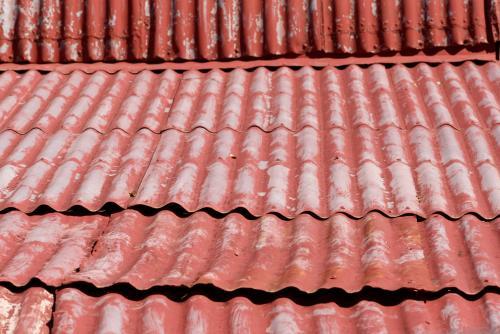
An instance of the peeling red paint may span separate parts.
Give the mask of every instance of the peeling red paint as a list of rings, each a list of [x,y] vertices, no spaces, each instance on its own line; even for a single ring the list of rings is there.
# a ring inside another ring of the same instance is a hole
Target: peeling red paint
[[[426,217],[438,211],[457,218],[471,211],[487,219],[496,217],[500,213],[498,157],[489,133],[473,125],[468,131],[459,131],[447,125],[432,131],[420,126],[407,131],[391,125],[379,131],[363,126],[345,129],[337,128],[324,132],[307,127],[296,133],[280,128],[268,133],[256,128],[241,133],[228,129],[212,133],[200,128],[188,133],[168,129],[160,135],[144,129],[131,136],[118,129],[103,135],[91,129],[77,135],[62,129],[50,136],[36,129],[23,136],[9,130],[0,134],[1,183],[0,208],[14,207],[29,212],[44,204],[62,212],[77,204],[95,212],[109,202],[125,208],[135,205],[145,205],[156,209],[173,202],[192,212],[209,207],[221,213],[243,208],[257,217],[274,211],[291,218],[303,212],[311,212],[320,217],[328,217],[341,211],[358,218],[375,209],[391,216],[414,214]]]
[[[49,334],[48,324],[52,317],[52,309],[54,296],[42,288],[31,288],[27,289],[23,292],[18,293],[14,293],[3,287],[0,287],[0,330],[4,333],[32,333]]]
[[[446,47],[460,47],[495,43],[498,38],[498,2],[493,0],[485,7],[485,0],[455,1],[377,0],[340,1],[326,0],[256,0],[239,2],[235,0],[214,1],[210,0],[136,0],[126,3],[120,0],[94,1],[81,1],[53,0],[47,1],[1,0],[0,5],[0,61],[39,63],[98,61],[131,61],[212,60],[308,54],[341,54],[348,55],[375,54],[386,51],[422,50]]]
[[[24,287],[34,277],[51,286],[84,281],[102,288],[110,287],[118,283],[128,283],[138,289],[144,290],[160,286],[193,286],[199,284],[211,284],[228,292],[244,287],[272,293],[292,286],[304,292],[315,292],[321,289],[339,288],[352,294],[368,286],[392,291],[404,288],[437,292],[450,287],[469,294],[479,293],[483,288],[500,285],[500,267],[497,260],[500,256],[499,218],[486,223],[470,214],[454,222],[436,214],[420,223],[415,216],[389,218],[377,213],[370,213],[360,219],[353,219],[339,213],[324,221],[303,214],[291,221],[285,221],[271,214],[254,221],[235,213],[220,219],[214,218],[205,213],[198,213],[182,218],[166,210],[150,217],[130,209],[107,217],[95,215],[78,217],[55,213],[29,216],[15,211],[2,215],[0,219],[0,280]]]
[[[340,307],[333,303],[318,304],[311,306],[300,306],[287,299],[279,299],[267,304],[257,305],[242,297],[238,297],[226,302],[214,302],[203,296],[195,296],[182,303],[176,303],[160,295],[153,295],[141,300],[133,301],[116,294],[110,294],[100,297],[90,297],[74,289],[64,289],[57,294],[54,328],[54,333],[92,333],[96,332],[145,333],[169,332],[176,333],[315,333],[400,333],[405,332],[420,333],[497,333],[500,329],[500,297],[493,293],[487,294],[475,301],[468,301],[457,295],[451,294],[432,301],[421,301],[407,300],[396,306],[384,306],[368,301],[362,301],[354,306],[347,308]]]
[[[413,68],[397,65],[388,69],[376,64],[363,70],[355,66],[342,70],[329,67],[321,70],[304,67],[297,70],[282,67],[275,71],[263,68],[250,71],[239,69],[228,72],[214,70],[207,73],[189,71],[181,74],[169,70],[157,74],[144,70],[137,74],[125,70],[112,74],[101,71],[89,75],[76,70],[67,75],[58,72],[43,74],[33,71],[22,74],[10,71],[0,74],[0,130],[12,130],[24,135],[36,127],[49,135],[62,128],[75,134],[91,128],[103,134],[113,129],[120,129],[132,135],[144,127],[158,134],[171,128],[187,132],[202,127],[212,132],[230,129],[243,132],[254,126],[268,132],[281,127],[295,132],[307,126],[320,130],[329,130],[336,127],[347,128],[351,122],[354,126],[365,125],[374,129],[380,129],[390,125],[409,130],[416,126],[435,128],[445,125],[464,131],[473,125],[489,130],[498,146],[500,142],[498,112],[500,108],[496,98],[496,90],[500,88],[500,67],[496,62],[479,66],[467,62],[458,66],[443,64],[436,67],[421,64]],[[361,109],[358,99],[364,101]]]
[[[243,332],[292,333],[307,332],[414,333],[500,333],[500,294],[493,292],[499,286],[500,144],[500,72],[497,60],[500,37],[500,2],[496,0],[47,0],[0,0],[0,72],[0,137],[0,233],[0,281],[18,292],[0,286],[0,332],[43,333]],[[349,308],[331,302],[302,306],[294,303],[302,298],[281,298],[262,304],[251,303],[253,291],[285,297],[290,288],[324,297],[336,290],[362,300]],[[379,289],[386,295],[403,296],[400,289],[424,290],[430,301],[405,300],[391,307],[368,301],[365,292]],[[176,303],[153,292],[200,287],[217,290],[223,302],[196,295]],[[82,215],[56,212],[28,215],[13,208],[30,213],[43,205],[62,212],[79,206],[94,213]],[[466,60],[489,61],[482,65],[472,63],[383,67],[380,63],[459,62]],[[117,213],[98,212],[110,203],[124,208]],[[379,63],[368,67],[350,66],[343,70],[331,66]],[[30,287],[36,281],[46,288]]]

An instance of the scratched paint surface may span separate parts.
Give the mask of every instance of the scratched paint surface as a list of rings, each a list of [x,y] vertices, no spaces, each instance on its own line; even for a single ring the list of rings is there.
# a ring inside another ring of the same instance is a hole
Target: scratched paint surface
[[[428,302],[409,300],[395,306],[384,306],[368,301],[362,301],[351,307],[340,307],[333,303],[319,304],[312,306],[300,306],[287,299],[279,299],[263,305],[257,305],[242,297],[236,297],[227,302],[214,302],[202,296],[195,296],[182,303],[175,303],[160,295],[152,295],[142,300],[132,301],[114,293],[99,297],[91,297],[73,289],[64,289],[57,294],[54,328],[54,333],[181,333],[350,333],[400,333],[404,332],[421,333],[497,333],[500,329],[500,297],[495,294],[487,294],[475,301],[468,301],[455,294],[446,295],[438,299]]]
[[[12,72],[5,73],[4,95],[0,103],[0,117],[4,131],[0,132],[0,206],[30,211],[41,205],[48,205],[57,210],[65,210],[77,204],[95,212],[109,201],[124,207],[139,204],[157,208],[173,202],[191,212],[208,206],[223,213],[242,207],[258,217],[273,211],[291,218],[308,211],[324,218],[341,211],[359,217],[372,210],[379,210],[390,216],[411,213],[426,217],[439,211],[455,218],[474,211],[484,218],[494,218],[500,211],[498,157],[500,138],[498,93],[500,73],[497,64],[476,65],[465,63],[459,66],[444,65],[436,67],[421,65],[411,69],[400,66],[387,70],[377,65],[365,69],[355,66],[342,70],[304,68],[295,72],[284,67],[273,73],[267,70],[198,73],[189,72],[181,77],[169,71],[156,75],[148,71],[135,75],[120,71],[115,78],[105,73],[43,76],[34,71],[20,76]],[[162,89],[149,96],[142,81],[157,82]],[[120,84],[136,76],[127,93]],[[52,93],[49,88],[54,80],[64,87]],[[290,98],[299,94],[305,99]]]
[[[306,54],[363,55],[397,51],[432,50],[442,47],[458,47],[484,45],[498,40],[500,8],[499,1],[472,0],[468,1],[422,0],[334,0],[254,0],[246,1],[224,0],[135,0],[127,2],[120,0],[95,0],[79,1],[57,0],[34,1],[22,0],[0,0],[0,61],[42,63],[97,61],[132,61],[207,60]]]
[[[91,128],[105,134],[113,129],[120,129],[130,134],[146,128],[156,133],[171,129],[188,132],[200,127],[215,133],[226,128],[242,132],[254,126],[268,132],[280,127],[296,132],[307,126],[320,130],[355,127],[365,125],[376,130],[393,125],[404,130],[419,126],[431,129],[446,125],[465,131],[472,131],[473,126],[489,130],[500,144],[500,110],[498,93],[500,89],[500,66],[496,62],[479,65],[468,62],[457,66],[446,64],[433,67],[423,64],[410,68],[400,65],[388,68],[375,64],[365,69],[355,65],[342,70],[329,67],[319,71],[307,66],[296,70],[284,67],[274,71],[262,67],[252,71],[238,69],[227,72],[214,70],[207,73],[188,71],[182,74],[170,70],[157,74],[146,70],[136,75],[123,70],[113,74],[102,72],[87,74],[77,71],[67,75],[56,72],[44,74],[34,71],[19,73],[9,71],[0,75],[0,130],[12,130],[24,134],[35,128],[51,134],[60,128],[77,133]]]
[[[0,287],[0,329],[2,333],[18,333],[49,334],[48,323],[52,318],[53,295],[41,288],[27,288],[24,292],[14,293],[3,287]]]
[[[257,217],[275,211],[286,217],[294,217],[303,212],[310,212],[321,217],[327,217],[342,211],[358,218],[375,209],[391,216],[411,213],[426,217],[435,212],[442,212],[452,217],[458,217],[472,211],[485,218],[493,218],[500,213],[500,178],[498,168],[498,150],[489,133],[473,125],[468,131],[459,131],[448,125],[433,130],[418,126],[408,131],[391,125],[379,131],[366,126],[345,129],[339,128],[323,131],[307,127],[295,133],[282,128],[267,133],[255,127],[243,133],[228,129],[215,133],[200,128],[188,133],[170,130],[158,135],[145,128],[131,136],[118,129],[103,135],[92,129],[77,135],[62,129],[49,136],[36,128],[24,136],[8,130],[0,134],[0,208],[14,207],[29,213],[41,205],[47,205],[62,212],[77,204],[93,211],[99,210],[106,202],[114,203],[124,208],[140,204],[155,208],[174,202],[191,212],[207,207],[222,213],[242,207]]]
[[[384,67],[380,66],[314,69],[309,61],[320,57],[354,63],[367,59],[397,62],[401,57],[454,61],[487,57],[500,37],[500,0],[265,0],[105,0],[0,0],[0,63],[6,66],[47,63],[53,71],[4,71],[0,76],[0,209],[17,208],[0,214],[0,283],[17,289],[0,288],[0,333],[112,333],[185,332],[189,333],[262,332],[272,333],[339,332],[380,333],[500,333],[500,296],[484,290],[499,286],[500,144],[500,71],[498,62]],[[144,298],[132,300],[105,290],[124,282],[139,290],[209,284],[226,291],[248,288],[270,293],[293,287],[305,293],[337,288],[352,294],[370,286],[387,291],[418,289],[434,295],[452,287],[469,298],[448,292],[431,301],[405,300],[391,307],[363,300],[348,308],[325,302],[304,307],[285,297],[258,305],[240,296],[221,303],[196,295],[180,303],[143,291]],[[190,65],[248,61],[278,61],[293,58],[304,67],[197,72]],[[147,216],[129,208],[139,205],[158,209],[170,203],[190,213],[181,217],[166,209]],[[70,287],[51,293],[53,287],[84,282],[97,286],[100,297],[92,297]],[[80,217],[67,212],[26,215],[42,205],[63,212],[77,205],[94,212]],[[186,72],[137,70],[140,65],[184,64]],[[58,63],[84,64],[102,66],[98,71],[57,71]],[[108,202],[126,209],[109,216],[96,212]],[[113,72],[111,63],[123,61],[122,70]],[[39,279],[47,288],[28,287]]]
[[[224,290],[251,288],[269,292],[294,287],[306,292],[314,292],[319,289],[338,288],[350,292],[357,292],[367,285],[391,291],[406,288],[439,291],[445,288],[456,288],[465,293],[474,294],[489,286],[498,286],[500,282],[499,251],[500,241],[498,219],[491,222],[483,222],[470,214],[455,222],[438,215],[419,223],[415,217],[388,218],[374,212],[357,221],[340,213],[325,221],[318,220],[308,215],[302,215],[291,221],[285,221],[273,215],[268,215],[256,220],[248,220],[238,214],[232,214],[222,219],[214,218],[205,213],[197,213],[187,218],[181,218],[166,210],[150,218],[131,209],[110,217],[96,216],[75,217],[55,213],[32,217],[15,211],[3,215],[0,220],[0,279],[23,287],[34,277],[51,286],[84,281],[104,289],[122,281],[142,290],[160,286],[188,286],[209,283]]]

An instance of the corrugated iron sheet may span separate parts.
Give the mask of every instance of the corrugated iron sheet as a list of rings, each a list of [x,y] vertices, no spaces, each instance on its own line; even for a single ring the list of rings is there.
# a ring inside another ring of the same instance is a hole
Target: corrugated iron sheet
[[[497,16],[492,16],[497,1],[472,0],[468,1],[378,0],[268,0],[234,1],[196,0],[135,0],[131,1],[109,0],[68,1],[61,0],[32,1],[28,0],[1,0],[0,5],[0,61],[5,62],[70,62],[114,60],[139,60],[155,61],[179,59],[205,60],[304,54],[333,53],[344,55],[388,52],[405,51],[484,44],[498,39]]]
[[[41,288],[31,288],[19,293],[13,293],[4,287],[0,287],[0,331],[3,333],[31,333],[36,334],[49,333],[48,323],[52,317],[53,295]]]
[[[226,302],[214,302],[202,296],[195,296],[182,303],[175,303],[160,295],[153,295],[143,300],[135,301],[128,300],[119,295],[109,294],[102,297],[91,297],[72,289],[64,289],[57,294],[54,328],[54,333],[158,333],[162,332],[175,333],[401,333],[498,333],[500,329],[500,296],[495,294],[487,294],[477,301],[468,301],[459,296],[451,294],[429,302],[407,300],[396,306],[382,306],[373,302],[363,301],[351,308],[342,308],[333,303],[319,304],[312,306],[300,306],[287,299],[279,299],[271,303],[260,305],[253,304],[247,299],[239,297]]]
[[[232,214],[222,219],[213,218],[205,213],[197,213],[183,219],[166,210],[150,218],[135,211],[126,211],[112,216],[110,220],[101,216],[73,217],[55,213],[31,217],[15,211],[0,216],[0,279],[23,287],[34,277],[51,286],[59,286],[64,283],[85,281],[99,287],[108,287],[121,282],[129,283],[139,289],[147,289],[157,286],[192,286],[198,284],[210,283],[224,290],[249,288],[272,292],[292,286],[310,293],[319,289],[340,288],[349,292],[356,292],[367,286],[390,290],[405,288],[438,291],[447,288],[456,288],[468,294],[478,293],[486,286],[500,286],[500,219],[486,223],[471,215],[454,222],[437,215],[421,223],[411,216],[388,218],[374,212],[357,221],[339,213],[325,222],[303,214],[290,222],[271,215],[255,220],[249,220],[238,214]]]
[[[457,218],[471,211],[488,220],[500,214],[500,173],[498,169],[498,149],[488,131],[474,125],[462,132],[448,125],[433,129],[418,126],[406,131],[392,125],[378,131],[366,126],[333,129],[322,131],[307,127],[295,133],[282,128],[267,133],[255,127],[243,133],[228,129],[212,133],[200,128],[188,133],[168,130],[159,135],[144,128],[132,136],[115,129],[105,136],[91,129],[77,135],[61,129],[51,136],[36,129],[23,136],[11,131],[0,132],[0,208],[15,207],[28,213],[41,205],[48,205],[59,212],[78,204],[94,212],[110,201],[124,208],[136,205],[145,205],[156,209],[172,202],[191,212],[209,207],[221,213],[243,208],[257,217],[274,211],[286,217],[294,217],[303,212],[310,212],[322,218],[342,211],[358,218],[375,209],[392,217],[410,213],[426,217],[435,212],[441,212]]]
[[[86,129],[94,129],[102,133],[119,128],[132,135],[143,127],[157,133],[172,128],[187,132],[199,127],[215,132],[227,128],[244,131],[253,126],[269,131],[281,127],[296,131],[308,125],[317,129],[348,128],[366,125],[376,130],[391,125],[406,129],[419,125],[429,128],[450,125],[458,129],[467,130],[473,125],[489,130],[500,147],[500,64],[493,62],[480,66],[469,62],[458,66],[446,64],[435,67],[423,64],[410,68],[400,65],[391,68],[375,65],[363,69],[355,65],[342,70],[330,67],[319,71],[306,66],[296,71],[285,67],[273,71],[260,67],[253,71],[237,70],[226,72],[216,70],[206,73],[191,71],[180,74],[170,70],[157,75],[147,70],[137,74],[121,71],[112,75],[101,71],[91,75],[77,71],[67,75],[56,72],[44,74],[34,71],[25,73],[5,72],[0,77],[0,129],[26,133],[36,127],[50,134],[61,128],[74,132],[81,132]]]

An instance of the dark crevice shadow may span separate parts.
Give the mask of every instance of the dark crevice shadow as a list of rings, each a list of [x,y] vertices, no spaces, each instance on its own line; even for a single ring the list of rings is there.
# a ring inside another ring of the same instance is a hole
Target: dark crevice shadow
[[[96,211],[91,211],[82,206],[74,206],[64,211],[58,211],[46,205],[42,205],[26,215],[31,216],[39,216],[54,213],[59,213],[63,215],[75,217],[99,216],[109,217],[115,214],[127,211],[134,211],[148,217],[152,217],[164,211],[168,211],[180,218],[187,218],[198,213],[204,213],[213,218],[218,219],[223,219],[229,216],[236,214],[247,220],[254,221],[261,219],[262,217],[272,215],[283,221],[293,221],[299,217],[306,215],[318,221],[326,221],[337,215],[342,215],[354,221],[363,219],[371,213],[376,213],[381,216],[390,219],[395,219],[403,217],[415,217],[417,222],[423,222],[434,216],[440,216],[450,221],[459,221],[465,216],[473,216],[478,220],[487,223],[496,221],[500,216],[499,214],[491,218],[485,218],[475,211],[465,213],[456,217],[451,216],[444,212],[439,211],[432,213],[427,216],[423,216],[410,212],[396,215],[376,209],[365,212],[361,216],[353,215],[347,212],[339,211],[333,214],[323,217],[312,211],[307,211],[300,212],[289,217],[275,211],[266,212],[261,215],[255,215],[247,209],[243,207],[237,207],[226,212],[222,212],[210,207],[205,207],[192,211],[188,211],[181,205],[177,203],[169,203],[163,206],[157,208],[146,205],[135,205],[125,208],[121,207],[115,203],[111,202],[107,202],[103,207]],[[0,215],[15,211],[23,211],[15,208],[10,207],[0,211]]]
[[[180,286],[163,286],[155,287],[145,290],[139,290],[127,283],[119,283],[108,287],[98,288],[89,283],[83,282],[70,283],[57,287],[49,286],[37,279],[32,279],[28,284],[22,287],[17,287],[7,282],[1,282],[0,285],[15,293],[23,292],[30,288],[37,287],[43,288],[55,296],[58,291],[69,288],[75,289],[91,297],[99,297],[110,294],[118,294],[129,300],[140,301],[154,295],[162,295],[175,302],[184,302],[195,296],[203,296],[214,302],[227,302],[238,297],[244,297],[256,305],[272,303],[278,299],[288,299],[301,306],[309,306],[327,303],[334,303],[341,307],[352,307],[362,301],[372,301],[384,306],[393,306],[398,305],[407,300],[423,301],[424,302],[436,300],[448,294],[455,294],[468,301],[474,301],[480,299],[487,293],[500,294],[500,288],[495,286],[486,287],[476,294],[467,294],[456,288],[445,288],[438,291],[431,291],[403,288],[392,291],[367,286],[357,292],[351,293],[339,288],[321,289],[313,293],[307,293],[292,287],[286,288],[276,292],[269,292],[247,288],[242,288],[232,291],[227,291],[210,284],[199,284],[192,287]]]
[[[498,60],[498,43],[492,38],[488,38],[488,42],[474,45],[457,45],[445,47],[435,47],[431,46],[420,49],[406,49],[398,51],[380,50],[373,52],[366,52],[360,51],[352,53],[345,53],[318,51],[312,51],[301,54],[288,53],[283,55],[266,55],[257,57],[245,56],[230,58],[217,58],[216,60],[196,59],[187,60],[183,59],[164,60],[155,58],[136,60],[131,58],[124,61],[116,61],[112,60],[101,62],[84,61],[80,62],[36,63],[23,62],[3,63],[2,71],[12,70],[18,73],[24,73],[30,70],[36,70],[42,73],[48,73],[55,70],[67,74],[73,71],[80,70],[86,73],[94,73],[101,70],[110,73],[115,73],[120,70],[130,71],[134,73],[139,73],[145,70],[161,73],[166,70],[172,70],[178,73],[183,73],[195,69],[200,72],[208,72],[215,69],[225,72],[241,67],[241,63],[246,63],[245,71],[251,72],[260,67],[264,67],[274,71],[280,67],[295,67],[299,68],[306,65],[309,59],[315,67],[320,68],[328,67],[343,68],[354,65],[364,68],[377,64],[389,68],[397,64],[401,64],[407,67],[413,67],[420,63],[424,63],[433,66],[437,66],[441,63],[446,62],[453,64],[458,64],[468,61],[479,63],[486,62],[484,55],[489,54],[493,59],[496,53]],[[313,62],[325,60],[328,62],[321,65]],[[145,65],[152,67],[140,69],[138,65]],[[78,64],[82,68],[77,68]]]

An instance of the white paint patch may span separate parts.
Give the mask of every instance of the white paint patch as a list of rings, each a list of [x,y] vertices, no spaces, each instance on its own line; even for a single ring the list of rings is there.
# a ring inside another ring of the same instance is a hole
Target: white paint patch
[[[208,333],[208,329],[207,320],[205,316],[201,311],[194,308],[190,308],[187,315],[186,320],[186,333],[199,334],[203,334]]]
[[[448,323],[449,334],[450,333],[461,333],[463,328],[462,323],[461,317],[458,311],[458,309],[456,305],[450,301],[447,301],[447,302],[441,311],[441,315],[442,319]]]
[[[415,250],[410,250],[396,260],[396,263],[400,264],[404,264],[408,262],[412,262],[419,261],[423,260],[425,258],[423,249],[413,249]]]
[[[339,210],[347,212],[353,210],[354,204],[352,199],[351,184],[351,172],[349,166],[343,163],[336,163],[331,165],[329,172],[329,176],[328,180],[329,184],[329,206],[330,210],[335,211]]]
[[[297,195],[298,203],[298,210],[301,211],[307,210],[316,211],[320,209],[320,182],[318,177],[319,173],[318,168],[314,163],[310,162],[305,162],[301,167],[299,178]]]
[[[243,142],[243,152],[248,154],[251,159],[255,160],[259,160],[259,157],[261,153],[261,150],[263,142],[262,141],[263,137],[261,133],[257,131],[255,131],[249,130],[251,131],[247,131],[245,138]]]
[[[362,265],[366,269],[371,266],[375,264],[381,264],[388,265],[390,264],[389,253],[389,248],[382,230],[376,230],[367,235],[363,242],[363,243],[366,248],[361,258]]]
[[[14,303],[5,298],[0,298],[0,319],[2,319],[2,332],[6,334],[14,334],[19,320],[19,314],[21,310],[21,305],[18,303]]]
[[[477,203],[475,199],[475,194],[469,170],[462,164],[458,162],[455,162],[446,167],[446,174],[452,193],[457,196],[461,195],[465,195],[470,200],[472,205],[475,207]],[[463,206],[466,203],[462,203]]]
[[[312,128],[308,127],[305,128],[297,134],[298,157],[303,161],[307,161],[308,160],[313,161],[317,161],[317,156],[319,152],[320,142],[317,130]]]
[[[251,167],[247,165],[239,169],[237,175],[235,182],[234,190],[235,194],[247,195],[250,196],[254,194],[255,188],[255,184],[254,171]]]
[[[119,300],[111,300],[104,304],[101,310],[101,314],[99,326],[97,330],[98,333],[104,333],[115,334],[124,333],[125,329],[125,325],[127,322],[127,316],[128,312],[127,308],[125,304]]]
[[[385,207],[385,188],[381,169],[374,162],[368,161],[360,165],[357,174],[358,184],[362,186],[363,191],[362,192],[363,206],[365,210],[369,210],[378,207],[376,206]]]
[[[281,165],[277,165],[270,167],[267,171],[268,175],[267,194],[267,198],[268,204],[274,207],[279,210],[286,209],[288,200],[287,201],[289,187],[288,180],[290,171],[289,168]]]
[[[8,164],[0,168],[0,194],[1,194],[5,195],[8,191],[8,187],[13,180],[17,177],[20,171],[18,167]]]
[[[286,232],[284,228],[277,219],[271,216],[265,216],[261,221],[260,226],[260,230],[258,239],[255,247],[258,251],[266,247],[279,247],[285,243]]]
[[[211,165],[207,169],[207,175],[203,184],[201,188],[200,200],[202,203],[206,203],[214,205],[219,205],[223,204],[223,200],[226,196],[228,192],[229,182],[229,168],[226,164],[221,161],[217,161]]]
[[[283,333],[292,334],[305,333],[299,328],[296,317],[298,313],[293,311],[292,307],[285,306],[283,306],[278,307],[274,307],[272,311],[273,316],[269,325],[266,329],[266,333],[273,334],[278,334]]]
[[[481,189],[487,194],[487,198],[493,212],[498,212],[500,209],[500,177],[498,169],[494,166],[488,163],[484,163],[478,167],[480,177],[480,181]]]

